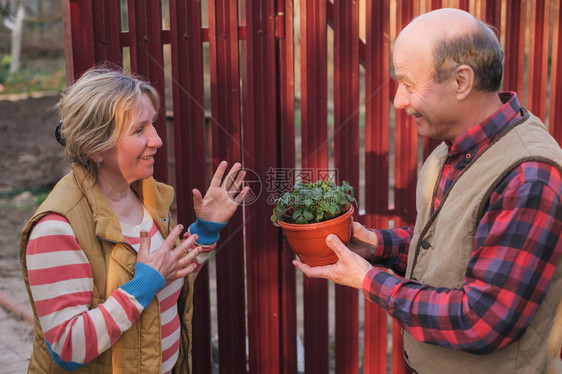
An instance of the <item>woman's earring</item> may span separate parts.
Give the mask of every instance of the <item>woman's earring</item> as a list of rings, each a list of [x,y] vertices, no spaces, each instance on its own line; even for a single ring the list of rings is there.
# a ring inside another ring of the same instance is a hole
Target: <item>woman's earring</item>
[[[94,162],[96,163],[96,167],[99,169],[101,163],[99,159],[98,159]]]

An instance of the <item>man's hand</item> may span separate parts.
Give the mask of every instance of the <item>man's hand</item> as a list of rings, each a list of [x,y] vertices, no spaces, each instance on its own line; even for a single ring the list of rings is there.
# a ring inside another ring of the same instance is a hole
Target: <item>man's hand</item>
[[[372,260],[376,255],[378,242],[377,237],[375,233],[365,228],[364,226],[357,222],[353,222],[352,231],[352,236],[348,244],[349,249],[362,257],[367,260]]]
[[[223,181],[222,180],[224,174],[227,167],[227,161],[222,161],[217,168],[209,187],[204,197],[198,189],[193,189],[193,195],[194,209],[197,217],[203,220],[212,222],[223,223],[228,221],[244,198],[249,190],[247,186],[240,190],[245,175],[245,171],[241,169],[241,163],[235,163]]]
[[[323,266],[311,267],[298,260],[294,260],[293,264],[306,275],[311,278],[323,278],[331,280],[339,284],[359,289],[362,289],[362,285],[366,274],[373,266],[369,264],[366,260],[346,247],[336,235],[331,234],[326,239],[326,243],[336,254],[338,258],[338,263]]]

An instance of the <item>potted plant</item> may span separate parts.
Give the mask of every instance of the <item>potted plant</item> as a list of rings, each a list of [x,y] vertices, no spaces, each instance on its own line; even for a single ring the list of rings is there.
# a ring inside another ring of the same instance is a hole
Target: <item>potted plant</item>
[[[350,240],[351,226],[354,210],[353,203],[357,203],[353,195],[354,189],[346,180],[339,186],[330,181],[324,180],[310,183],[297,183],[292,192],[286,192],[278,199],[271,218],[272,222],[283,229],[291,247],[303,262],[311,266],[327,265],[337,261],[337,256],[325,243],[326,236],[333,233],[337,235],[344,243]]]

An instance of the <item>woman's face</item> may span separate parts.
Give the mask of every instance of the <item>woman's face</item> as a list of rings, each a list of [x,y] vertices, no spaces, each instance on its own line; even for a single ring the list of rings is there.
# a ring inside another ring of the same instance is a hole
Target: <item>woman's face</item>
[[[129,185],[136,180],[149,178],[153,175],[154,161],[154,156],[163,143],[157,133],[153,123],[156,114],[151,101],[147,95],[142,95],[141,104],[135,113],[133,114],[131,122],[126,126],[117,146],[111,150],[101,153],[101,163],[98,170],[98,178],[103,178],[104,182],[119,183],[126,183]]]

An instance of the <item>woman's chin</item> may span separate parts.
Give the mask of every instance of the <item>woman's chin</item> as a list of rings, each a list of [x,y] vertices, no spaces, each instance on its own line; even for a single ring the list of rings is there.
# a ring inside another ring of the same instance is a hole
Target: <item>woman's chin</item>
[[[152,168],[148,168],[141,173],[140,173],[136,176],[138,177],[137,180],[144,180],[153,177],[154,171],[155,170],[151,167]]]

